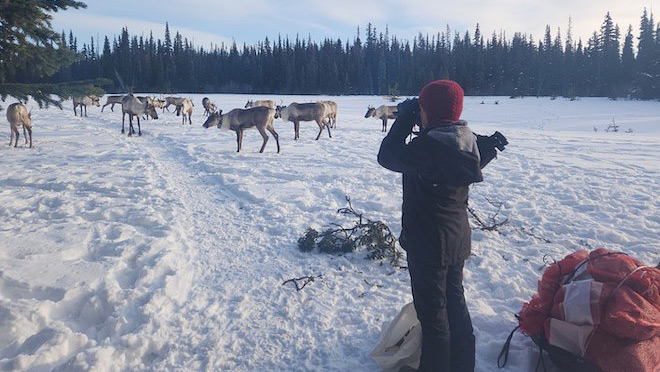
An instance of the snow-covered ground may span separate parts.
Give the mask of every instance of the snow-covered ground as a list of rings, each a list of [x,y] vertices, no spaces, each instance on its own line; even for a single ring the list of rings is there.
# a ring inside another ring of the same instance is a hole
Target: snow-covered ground
[[[328,99],[339,102],[338,127],[315,142],[317,125],[303,122],[300,141],[293,141],[293,124],[275,120],[283,151],[277,155],[272,137],[263,154],[257,153],[262,139],[254,129],[246,132],[242,152],[237,154],[234,133],[202,128],[201,94],[192,96],[196,105],[192,126],[184,125],[172,112],[142,124],[142,137],[120,135],[121,111],[88,107],[88,118],[74,117],[69,101],[64,109],[33,110],[34,149],[7,146],[9,130],[6,126],[0,157],[0,370],[70,370],[378,371],[368,355],[379,339],[382,322],[392,319],[411,298],[407,270],[364,259],[364,251],[339,257],[298,251],[297,240],[307,228],[349,221],[335,214],[350,195],[354,207],[369,218],[383,220],[398,234],[400,230],[401,177],[380,167],[375,159],[382,137],[379,120],[363,118],[368,105],[386,104],[382,97],[348,96],[343,97],[210,95],[222,110],[243,106],[247,99],[275,99],[284,103]],[[498,232],[473,231],[473,256],[466,262],[465,287],[477,339],[477,371],[494,371],[501,346],[516,323],[513,315],[533,293],[544,266],[544,255],[557,259],[575,250],[601,247],[623,251],[653,266],[660,260],[660,103],[595,99],[568,100],[543,98],[467,97],[463,116],[476,132],[488,134],[500,129],[511,143],[484,171],[485,181],[471,188],[471,206],[485,219],[502,205],[498,218],[510,219]],[[506,371],[528,371],[534,368],[538,352],[530,340],[518,333],[514,338]],[[304,276],[321,276],[298,292],[287,280]],[[618,133],[604,131],[613,121],[621,127]]]

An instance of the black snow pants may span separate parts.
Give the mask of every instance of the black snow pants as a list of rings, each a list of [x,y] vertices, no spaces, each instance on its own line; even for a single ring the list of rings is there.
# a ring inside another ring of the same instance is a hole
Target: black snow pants
[[[408,252],[408,265],[415,308],[422,326],[422,350],[420,366],[418,371],[427,372],[473,372],[475,365],[475,340],[471,320],[465,300],[463,286],[463,263],[456,265],[440,266]]]

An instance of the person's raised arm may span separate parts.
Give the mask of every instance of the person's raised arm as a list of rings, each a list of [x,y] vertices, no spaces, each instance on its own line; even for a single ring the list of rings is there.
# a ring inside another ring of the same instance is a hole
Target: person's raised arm
[[[410,144],[406,144],[405,140],[410,134],[414,125],[419,123],[419,105],[417,99],[410,99],[400,103],[397,107],[397,117],[389,132],[383,140],[378,155],[378,161],[381,166],[393,171],[403,173],[412,172],[417,170],[424,166],[424,161],[426,158],[419,148],[413,144],[414,140]]]

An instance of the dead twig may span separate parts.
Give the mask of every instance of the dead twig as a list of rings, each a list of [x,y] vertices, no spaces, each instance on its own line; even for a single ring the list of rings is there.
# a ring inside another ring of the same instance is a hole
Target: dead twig
[[[498,222],[497,218],[503,206],[503,203],[493,201],[487,198],[486,199],[489,204],[497,208],[494,214],[490,215],[487,221],[483,220],[472,207],[468,206],[467,208],[469,212],[475,220],[478,225],[478,229],[486,231],[498,231],[499,227],[503,226],[509,222],[509,218],[507,216],[505,219]]]
[[[546,238],[536,234],[531,231],[528,231],[523,225],[521,228],[520,226],[520,231],[525,234],[542,241],[546,243],[551,243],[551,241],[550,240]]]
[[[284,281],[282,284],[283,285],[290,282],[294,283],[295,286],[297,291],[301,290],[308,284],[315,281],[315,279],[323,277],[321,276],[323,275],[319,275],[315,276],[304,276],[302,277],[289,279]],[[302,282],[301,286],[298,282]]]
[[[375,286],[375,287],[379,288],[383,288],[383,285],[375,284],[370,283],[370,282],[365,279],[364,280],[365,284],[366,284],[371,287]]]

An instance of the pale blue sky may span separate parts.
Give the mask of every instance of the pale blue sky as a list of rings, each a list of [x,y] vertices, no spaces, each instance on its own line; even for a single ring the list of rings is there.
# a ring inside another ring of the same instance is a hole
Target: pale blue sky
[[[643,8],[660,10],[660,0],[630,0],[626,1],[598,0],[566,0],[544,1],[503,0],[486,2],[471,0],[444,2],[433,0],[419,0],[412,2],[385,0],[284,0],[280,1],[258,0],[159,0],[82,0],[88,4],[87,9],[54,13],[53,28],[58,31],[71,29],[81,42],[89,43],[90,36],[118,35],[122,27],[127,26],[131,35],[148,35],[151,29],[156,38],[163,38],[165,21],[169,22],[172,33],[178,31],[199,46],[232,42],[254,44],[268,36],[271,41],[279,34],[293,39],[297,34],[306,39],[309,34],[315,42],[328,38],[352,41],[359,25],[363,39],[366,25],[371,22],[379,32],[384,32],[387,24],[390,34],[410,41],[420,32],[431,35],[445,30],[447,24],[462,35],[468,30],[472,36],[476,23],[480,24],[482,35],[489,37],[494,32],[505,31],[509,40],[515,31],[533,35],[535,40],[542,39],[547,23],[551,26],[553,39],[560,27],[563,42],[565,40],[569,17],[572,17],[574,39],[581,37],[584,43],[600,26],[606,12],[610,11],[615,23],[619,24],[623,36],[631,23],[636,37]]]

